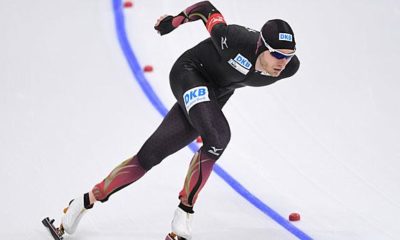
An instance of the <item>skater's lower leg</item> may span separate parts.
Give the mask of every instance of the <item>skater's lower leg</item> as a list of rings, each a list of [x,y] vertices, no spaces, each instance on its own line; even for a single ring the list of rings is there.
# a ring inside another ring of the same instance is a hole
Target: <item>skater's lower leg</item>
[[[216,101],[206,101],[193,106],[188,114],[192,124],[199,133],[203,140],[203,145],[199,151],[195,155],[192,160],[187,174],[185,180],[184,186],[179,195],[181,201],[180,208],[188,212],[193,212],[193,206],[199,193],[204,186],[213,169],[214,164],[221,156],[229,143],[231,136],[230,127],[225,117]]]
[[[216,160],[211,157],[210,155],[199,150],[194,156],[190,164],[190,166],[186,176],[184,186],[182,190],[179,195],[180,203],[174,214],[172,222],[172,234],[187,239],[191,239],[191,223],[193,219],[193,207],[195,203],[199,193],[202,189],[207,181],[211,173]],[[172,239],[176,239],[173,236]]]
[[[112,170],[110,174],[101,182],[95,185],[93,189],[89,193],[89,197],[91,204],[97,201],[106,202],[110,196],[114,193],[122,189],[141,178],[146,172],[146,171],[142,166],[137,156],[133,156],[135,157],[130,158],[123,162]]]
[[[134,182],[143,176],[146,172],[139,162],[137,157],[135,156],[123,162],[115,168],[112,171],[103,181],[95,185],[92,190],[72,200],[69,205],[64,211],[64,215],[62,217],[60,229],[62,229],[69,234],[74,233],[78,225],[80,220],[86,211],[88,209],[92,208],[94,203],[98,201],[106,202],[112,194]]]
[[[203,102],[193,107],[189,114],[193,125],[200,134],[203,140],[203,147],[196,153],[191,161],[189,169],[186,176],[183,188],[179,194],[180,202],[179,206],[175,212],[172,224],[172,233],[182,238],[191,239],[191,223],[193,219],[193,207],[197,199],[198,195],[203,188],[211,174],[214,165],[223,153],[227,146],[230,140],[230,129],[228,124],[220,109],[216,105],[211,102]]]
[[[118,189],[119,190],[140,178],[145,172],[140,166],[136,166],[135,172],[129,167],[135,165],[134,157],[125,161],[119,165],[115,168],[113,170],[103,181],[98,184],[96,184],[94,188],[87,193],[88,195],[89,204],[92,205],[98,201],[105,201],[112,193],[117,192],[114,190]],[[105,185],[110,185],[113,184],[113,187],[107,192],[107,189],[103,189]],[[120,176],[125,174],[124,179]],[[98,193],[106,192],[106,193],[100,194]],[[118,181],[114,184],[113,181]],[[95,193],[97,193],[97,199]],[[117,180],[117,175],[119,177]]]
[[[203,150],[199,150],[194,156],[190,164],[185,180],[183,188],[179,195],[180,203],[179,207],[185,211],[189,213],[193,213],[193,207],[197,199],[198,195],[206,183],[211,173],[216,160],[212,158],[209,154],[201,152]]]

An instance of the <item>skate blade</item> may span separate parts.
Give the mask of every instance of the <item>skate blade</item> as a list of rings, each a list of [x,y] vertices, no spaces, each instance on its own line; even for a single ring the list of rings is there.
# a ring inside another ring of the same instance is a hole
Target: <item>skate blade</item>
[[[188,240],[185,238],[183,238],[176,235],[176,234],[172,232],[170,233],[166,236],[165,240]]]
[[[63,239],[62,235],[64,234],[62,227],[60,228],[55,228],[53,224],[54,220],[55,219],[51,220],[47,217],[46,218],[42,220],[43,225],[47,228],[52,236],[55,240],[61,240]]]

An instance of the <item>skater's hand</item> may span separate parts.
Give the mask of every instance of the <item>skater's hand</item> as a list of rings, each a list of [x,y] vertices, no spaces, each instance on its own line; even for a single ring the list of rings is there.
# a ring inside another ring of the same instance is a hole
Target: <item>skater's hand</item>
[[[158,18],[156,24],[155,22],[155,27],[157,27],[163,19],[164,19],[169,16],[171,15],[167,15],[165,14],[163,15]]]
[[[164,35],[174,30],[176,27],[173,26],[172,21],[174,17],[170,15],[163,15],[157,19],[157,21],[154,27],[160,35]]]

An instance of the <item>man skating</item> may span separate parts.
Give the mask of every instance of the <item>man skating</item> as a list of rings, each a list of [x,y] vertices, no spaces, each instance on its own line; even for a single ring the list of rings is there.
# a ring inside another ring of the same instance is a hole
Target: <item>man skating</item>
[[[97,184],[88,192],[72,200],[62,217],[58,235],[66,233],[71,234],[75,232],[81,218],[97,201],[106,202],[112,194],[126,187],[145,175],[151,168],[158,164],[164,159],[192,142],[197,136],[201,136],[203,140],[203,145],[195,154],[190,164],[183,188],[179,194],[180,201],[172,221],[172,230],[166,239],[191,239],[191,224],[194,213],[193,209],[199,193],[202,189],[211,173],[215,163],[222,155],[230,140],[230,127],[221,109],[227,102],[237,88],[248,86],[265,86],[294,75],[298,70],[300,63],[295,53],[296,47],[294,34],[289,24],[282,20],[276,19],[266,22],[260,32],[237,25],[227,25],[221,13],[208,0],[194,4],[175,16],[163,16],[158,19],[155,28],[161,35],[167,34],[185,23],[201,20],[205,25],[210,37],[182,54],[175,63],[170,72],[170,81],[171,89],[177,101],[166,116],[161,124],[140,149],[137,154],[118,165],[104,180]]]

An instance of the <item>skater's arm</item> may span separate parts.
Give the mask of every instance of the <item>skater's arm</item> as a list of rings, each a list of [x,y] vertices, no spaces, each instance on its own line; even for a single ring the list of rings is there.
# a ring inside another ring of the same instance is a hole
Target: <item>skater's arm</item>
[[[181,25],[185,23],[200,20],[202,20],[207,29],[209,33],[213,36],[214,29],[218,26],[226,28],[226,24],[224,19],[221,13],[208,1],[202,1],[191,6],[187,8],[179,14],[175,16],[167,15],[168,16],[163,16],[156,22],[155,29],[162,35],[166,34],[172,31]]]

